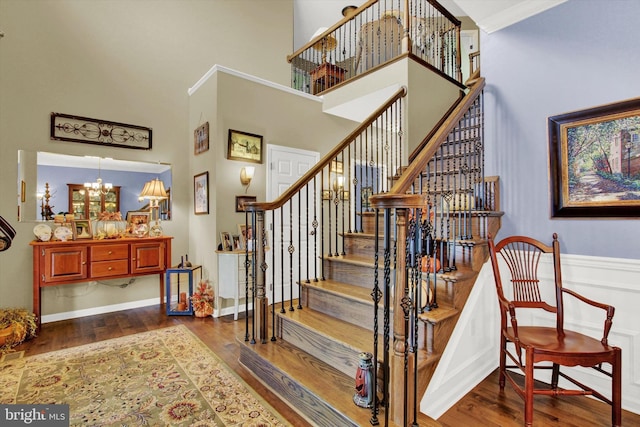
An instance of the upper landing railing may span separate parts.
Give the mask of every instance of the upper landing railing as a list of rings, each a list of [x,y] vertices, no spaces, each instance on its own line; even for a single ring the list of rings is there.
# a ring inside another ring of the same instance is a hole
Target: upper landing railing
[[[378,66],[389,62],[397,58],[410,55],[434,70],[453,80],[462,83],[460,52],[460,22],[435,0],[371,0],[356,9],[334,25],[315,37],[287,58],[292,66],[292,87],[305,93],[318,94],[332,87],[369,71]]]

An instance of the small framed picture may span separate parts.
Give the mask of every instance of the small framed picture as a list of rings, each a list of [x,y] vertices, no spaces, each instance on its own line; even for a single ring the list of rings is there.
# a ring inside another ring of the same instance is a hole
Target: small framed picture
[[[262,163],[262,148],[263,136],[229,129],[227,159],[246,161],[256,163]]]
[[[194,154],[197,155],[204,152],[209,150],[209,123],[207,122],[197,128],[194,132]]]
[[[253,237],[252,228],[250,225],[247,230],[246,224],[238,224],[238,230],[241,243],[243,249],[247,248],[252,251],[252,245]]]
[[[128,211],[126,219],[128,224],[135,225],[148,224],[149,218],[150,213],[146,211]]]
[[[149,222],[150,213],[146,211],[128,211],[127,214],[127,220],[128,226],[130,233],[136,236],[141,237],[146,236],[148,232],[149,228],[148,224]]]
[[[89,220],[75,220],[73,223],[74,240],[88,239],[92,239],[93,235],[92,236],[91,221]]]
[[[222,250],[227,251],[231,251],[233,250],[233,246],[230,233],[228,232],[221,232],[220,234],[221,238]]]
[[[236,209],[235,207],[236,212],[244,212],[245,210],[245,206],[244,208],[245,203],[254,202],[257,200],[256,196],[236,196]]]
[[[196,215],[205,214],[209,214],[209,197],[208,178],[209,176],[208,172],[205,172],[194,176],[194,212]]]
[[[236,251],[245,249],[244,248],[244,246],[242,244],[242,240],[241,240],[239,235],[233,235],[232,238],[233,246],[233,250],[237,250]]]

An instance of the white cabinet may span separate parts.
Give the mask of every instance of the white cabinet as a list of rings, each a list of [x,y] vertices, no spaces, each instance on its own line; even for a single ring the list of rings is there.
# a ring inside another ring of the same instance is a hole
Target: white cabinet
[[[246,289],[247,287],[245,266],[246,254],[244,251],[216,251],[218,259],[218,292],[216,297],[217,301],[216,306],[220,312],[220,298],[227,299],[234,299],[235,306],[234,315],[234,320],[237,320],[239,308],[239,298],[245,298]],[[249,272],[248,291],[250,297],[252,291],[253,283],[252,268],[250,265]],[[249,262],[253,264],[253,254],[249,252]],[[245,311],[246,309],[246,300],[245,302]]]

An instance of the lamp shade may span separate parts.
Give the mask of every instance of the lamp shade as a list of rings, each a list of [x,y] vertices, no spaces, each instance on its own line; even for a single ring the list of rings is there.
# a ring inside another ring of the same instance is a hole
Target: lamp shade
[[[164,199],[168,197],[162,181],[157,178],[145,183],[145,184],[141,193],[139,197],[143,199],[157,200]]]
[[[328,34],[313,45],[313,49],[323,52],[329,51],[335,49],[337,45],[337,39],[330,34]],[[313,40],[324,32],[329,28],[325,27],[321,27],[312,35],[311,40]]]

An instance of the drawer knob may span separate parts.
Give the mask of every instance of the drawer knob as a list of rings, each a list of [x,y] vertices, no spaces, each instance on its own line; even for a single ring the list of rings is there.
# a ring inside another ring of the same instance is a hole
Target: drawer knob
[[[110,271],[114,269],[112,267],[108,267],[109,272]]]
[[[107,253],[110,255],[113,253],[111,250]]]

